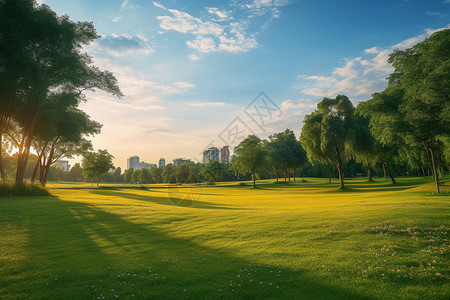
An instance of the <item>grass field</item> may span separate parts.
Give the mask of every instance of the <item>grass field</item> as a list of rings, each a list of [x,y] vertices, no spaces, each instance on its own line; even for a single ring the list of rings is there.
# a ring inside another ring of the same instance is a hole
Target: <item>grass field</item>
[[[450,219],[450,178],[443,179],[442,196],[433,195],[432,179],[414,178],[398,178],[399,184],[392,186],[388,180],[378,178],[375,183],[367,183],[365,179],[349,180],[345,191],[338,191],[336,183],[328,184],[326,179],[309,179],[305,182],[274,184],[273,180],[260,182],[257,189],[231,182],[212,186],[178,186],[148,185],[141,187],[122,185],[106,185],[98,189],[86,184],[50,184],[51,196],[0,198],[0,299],[108,299],[123,298],[228,299],[232,298],[335,299],[450,299],[449,223]]]

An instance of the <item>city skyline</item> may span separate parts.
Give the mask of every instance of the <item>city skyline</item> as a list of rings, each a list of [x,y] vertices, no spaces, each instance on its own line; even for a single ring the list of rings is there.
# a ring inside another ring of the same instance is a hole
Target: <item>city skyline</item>
[[[228,129],[237,124],[248,133],[254,133],[261,137],[290,128],[299,136],[304,115],[312,111],[322,98],[345,94],[356,104],[370,98],[371,93],[385,89],[387,76],[393,69],[387,62],[388,55],[395,49],[405,49],[422,40],[437,30],[450,27],[450,2],[445,0],[423,1],[391,1],[372,3],[348,1],[344,4],[331,1],[254,0],[250,1],[145,1],[137,0],[93,1],[82,0],[74,2],[58,0],[37,1],[47,4],[60,15],[67,14],[74,20],[93,21],[100,38],[86,49],[100,68],[113,71],[125,96],[120,100],[100,92],[86,92],[87,100],[82,107],[93,119],[103,124],[102,133],[92,139],[95,149],[107,149],[114,157],[115,166],[125,168],[125,160],[132,152],[156,163],[162,154],[169,160],[182,156],[201,161],[202,155],[199,149],[206,149],[211,143],[237,145],[238,137],[232,142],[224,138]],[[263,91],[278,109],[272,118],[262,125],[248,107],[256,98]]]

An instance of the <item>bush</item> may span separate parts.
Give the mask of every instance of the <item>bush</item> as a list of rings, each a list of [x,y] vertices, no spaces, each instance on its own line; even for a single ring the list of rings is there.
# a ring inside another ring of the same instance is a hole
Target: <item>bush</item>
[[[240,186],[247,186],[247,183],[243,182],[241,182],[237,185]]]
[[[34,184],[24,183],[19,184],[3,182],[1,183],[0,184],[0,196],[42,196],[49,195],[49,193],[47,189],[38,184]]]

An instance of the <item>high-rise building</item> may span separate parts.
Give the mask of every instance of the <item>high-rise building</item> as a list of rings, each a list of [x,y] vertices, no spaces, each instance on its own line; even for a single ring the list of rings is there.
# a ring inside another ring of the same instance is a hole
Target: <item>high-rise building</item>
[[[60,160],[62,161],[58,161],[54,163],[54,166],[61,169],[61,170],[66,171],[66,172],[70,170],[70,166],[68,161],[66,160]]]
[[[130,168],[137,169],[138,169],[139,164],[139,160],[140,160],[138,156],[133,156],[127,159],[127,169],[132,169]]]
[[[159,162],[159,166],[160,168],[165,166],[166,163],[165,158],[160,158]]]
[[[216,147],[209,147],[208,149],[203,152],[203,163],[208,163],[211,161],[216,160],[214,161],[219,161],[219,149]]]
[[[139,162],[137,168],[135,169],[150,169],[153,165],[152,163],[148,163],[144,161],[140,161],[142,162]]]
[[[190,163],[192,161],[189,159],[177,158],[179,159],[174,159],[173,161],[173,165],[175,166],[186,163]]]
[[[230,155],[229,146],[225,145],[227,146],[223,146],[220,150],[220,162],[225,164],[229,164],[230,162]]]

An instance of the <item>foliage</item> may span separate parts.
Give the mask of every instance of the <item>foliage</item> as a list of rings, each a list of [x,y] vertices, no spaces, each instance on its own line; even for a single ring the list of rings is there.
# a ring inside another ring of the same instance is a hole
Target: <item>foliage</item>
[[[325,164],[334,164],[338,169],[341,189],[344,189],[344,183],[342,167],[342,162],[346,161],[351,157],[353,148],[358,144],[359,128],[354,113],[355,108],[348,98],[343,95],[338,95],[335,99],[325,98],[318,104],[317,109],[309,115],[305,115],[304,124],[300,137],[300,141],[307,153],[309,160],[312,162],[316,161]]]
[[[90,152],[86,153],[83,157],[82,165],[83,169],[83,175],[86,181],[95,182],[97,183],[97,188],[100,179],[103,174],[107,173],[110,169],[114,168],[112,161],[113,156],[106,151],[108,150],[101,150],[101,149],[96,152]]]
[[[233,157],[233,164],[236,169],[239,173],[244,174],[248,172],[252,174],[253,186],[256,187],[256,173],[264,167],[265,152],[263,148],[261,139],[254,135],[250,135],[240,142],[238,146],[235,147],[235,154]]]
[[[11,196],[45,196],[49,195],[48,190],[43,187],[39,185],[35,184],[24,183],[20,184],[4,182],[0,182],[0,197]]]

